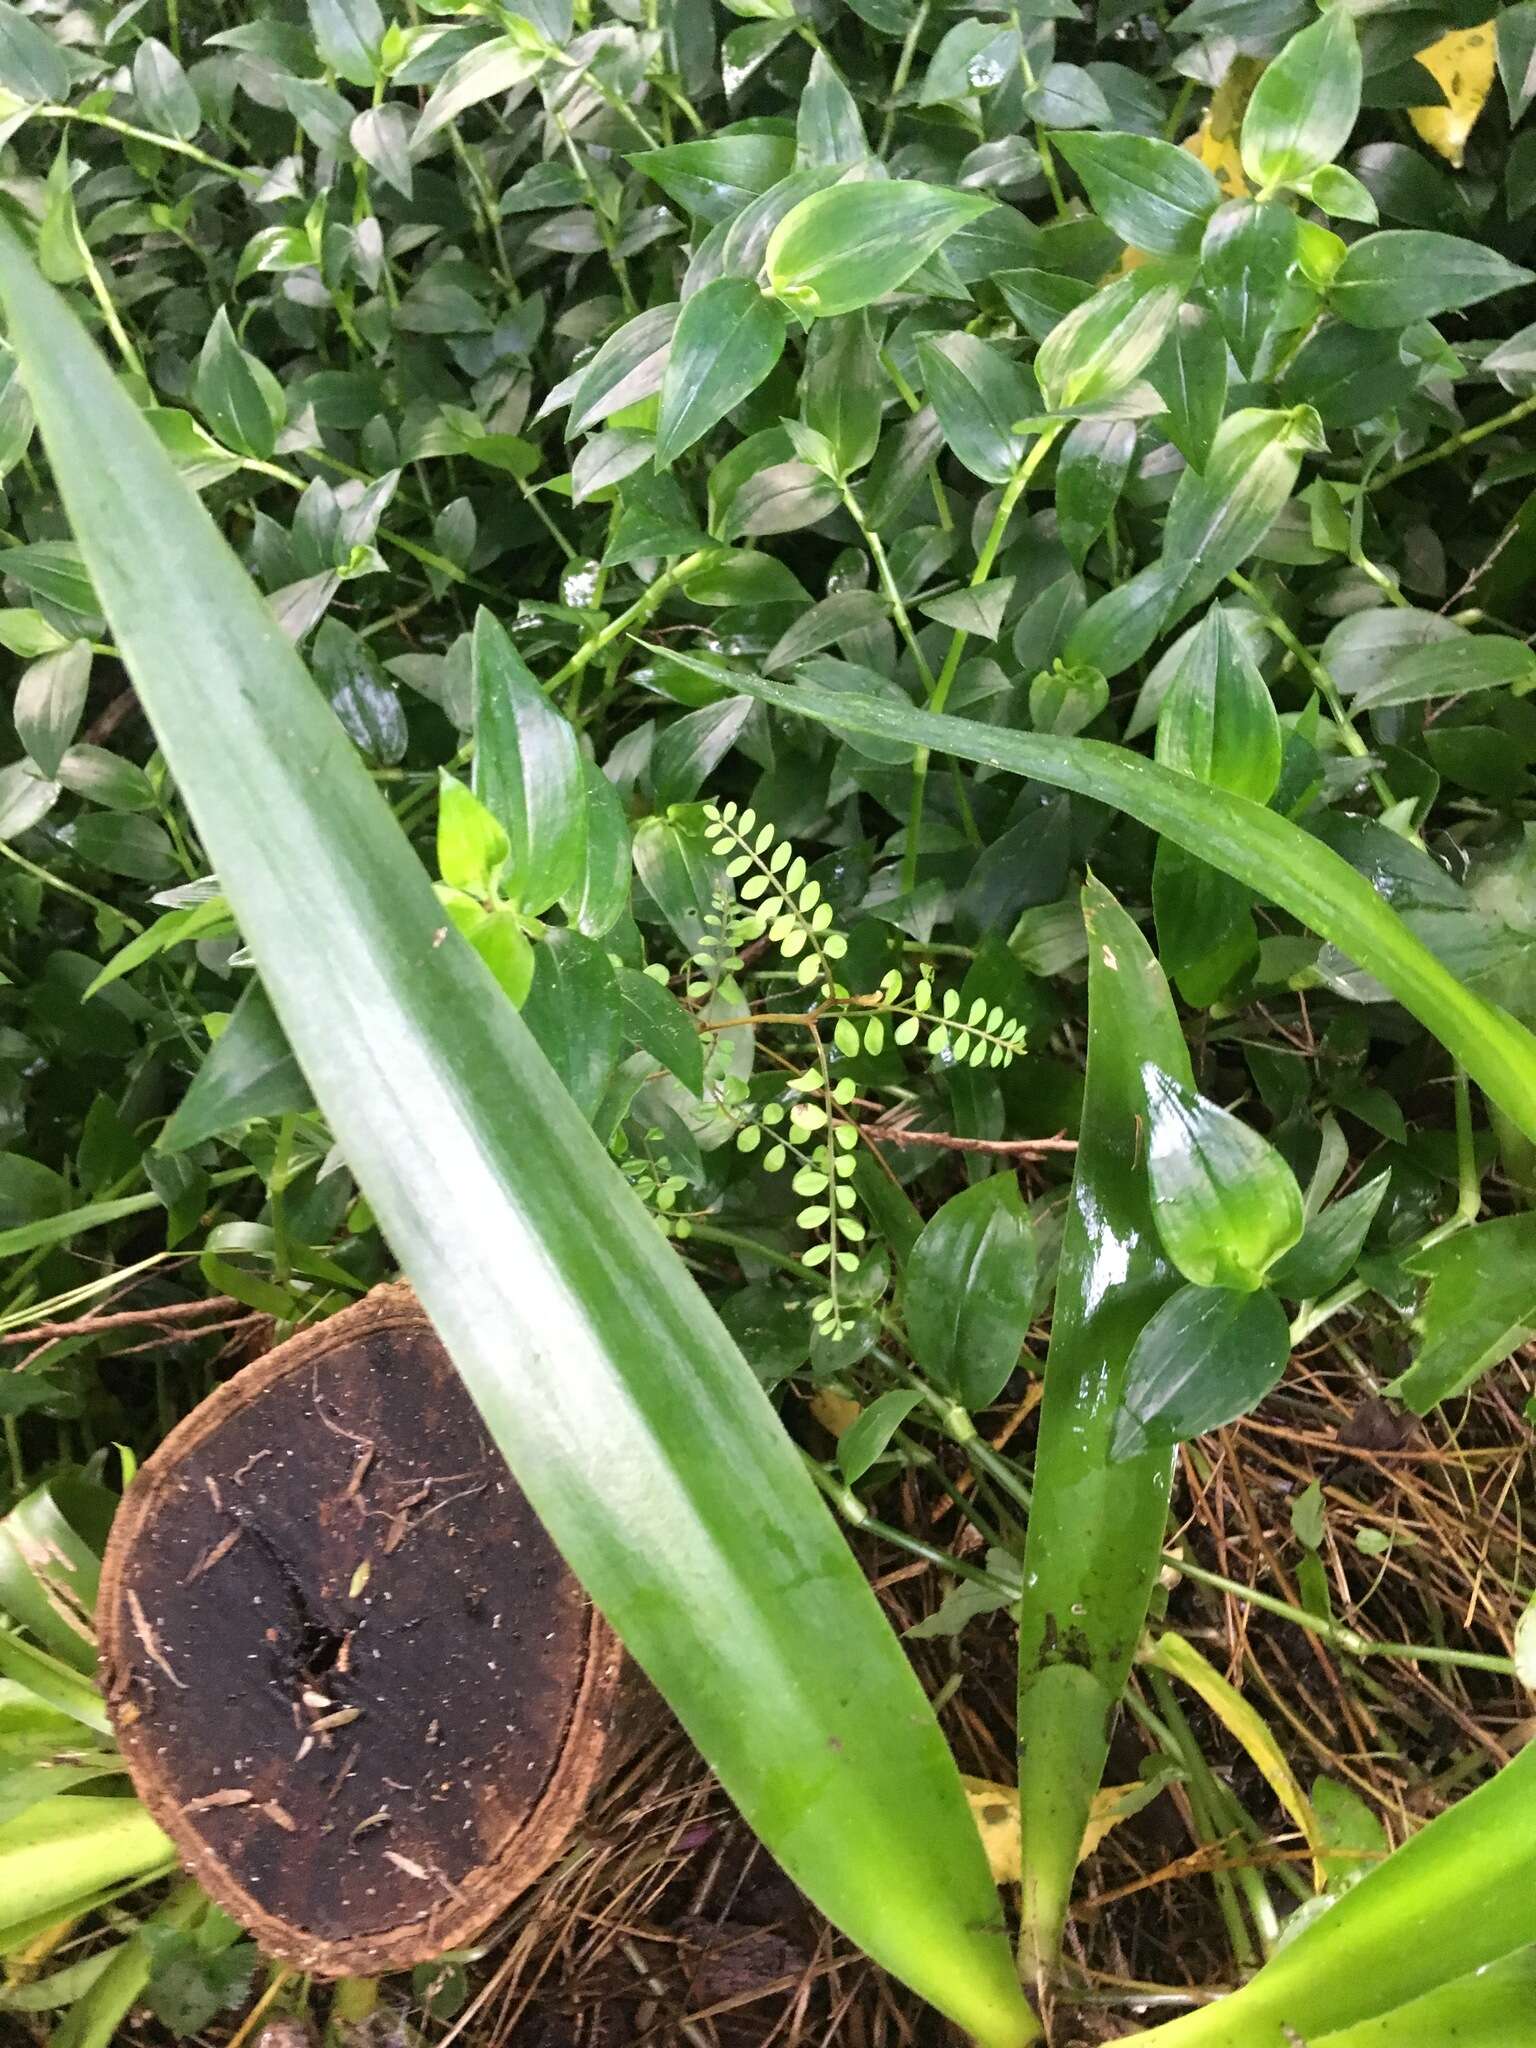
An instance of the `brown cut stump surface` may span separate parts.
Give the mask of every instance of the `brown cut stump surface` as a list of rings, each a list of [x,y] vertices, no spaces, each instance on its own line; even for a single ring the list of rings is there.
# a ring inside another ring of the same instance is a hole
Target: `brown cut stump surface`
[[[103,1680],[115,1728],[137,1790],[203,1887],[273,1953],[319,1975],[367,1974],[423,1961],[476,1935],[559,1854],[614,1757],[621,1660],[616,1642],[565,1566],[508,1471],[421,1309],[407,1288],[381,1288],[357,1306],[282,1345],[217,1390],[165,1440],[126,1494],[105,1559],[98,1618]]]

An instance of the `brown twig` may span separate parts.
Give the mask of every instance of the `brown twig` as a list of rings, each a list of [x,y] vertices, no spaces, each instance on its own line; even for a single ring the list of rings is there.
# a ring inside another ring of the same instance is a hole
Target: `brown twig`
[[[101,1334],[116,1328],[136,1325],[183,1322],[222,1314],[229,1309],[243,1306],[234,1297],[220,1295],[193,1302],[110,1312],[66,1321],[40,1324],[27,1329],[0,1334],[0,1345],[13,1346],[53,1341],[64,1337]]]

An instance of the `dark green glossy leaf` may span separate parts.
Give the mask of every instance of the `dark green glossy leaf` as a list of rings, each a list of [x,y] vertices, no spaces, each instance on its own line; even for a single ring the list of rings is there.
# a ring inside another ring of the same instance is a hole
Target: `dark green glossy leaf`
[[[1056,469],[1056,498],[1059,536],[1076,566],[1081,567],[1090,548],[1109,524],[1130,470],[1137,444],[1137,432],[1133,421],[1089,418],[1078,422],[1060,446]]]
[[[621,1006],[621,1027],[624,1038],[651,1054],[695,1096],[702,1096],[704,1079],[702,1043],[692,1019],[662,982],[627,967],[616,970],[616,984]]]
[[[1030,1224],[1014,1174],[995,1174],[951,1197],[922,1229],[907,1262],[904,1299],[909,1338],[917,1365],[934,1384],[974,1412],[995,1400],[1017,1364],[1029,1323],[1035,1283],[1035,1250]]]
[[[1192,255],[1198,252],[1205,223],[1222,199],[1221,189],[1206,166],[1188,152],[1156,137],[1137,134],[1098,134],[1082,131],[1060,135],[1053,143],[1078,176],[1096,213],[1127,243],[1154,256]]]
[[[947,444],[967,469],[987,483],[1002,484],[1009,482],[1022,461],[1030,438],[1016,424],[1038,407],[1038,394],[1032,379],[999,348],[965,332],[922,339],[917,348],[927,394],[937,413]]]
[[[1277,1297],[1267,1289],[1250,1292],[1193,1285],[1182,1288],[1161,1306],[1143,1328],[1131,1353],[1111,1453],[1118,1459],[1135,1456],[1150,1448],[1171,1446],[1224,1426],[1254,1409],[1281,1377],[1290,1351],[1288,1319]]]
[[[634,155],[630,161],[698,219],[712,223],[729,219],[751,200],[784,178],[794,166],[795,143],[785,135],[738,133],[708,137]]]
[[[844,475],[854,473],[871,461],[878,443],[886,385],[866,313],[858,312],[835,319],[816,321],[807,340],[802,404],[805,423],[826,438]]]
[[[1147,366],[1147,379],[1167,407],[1166,432],[1193,468],[1204,468],[1224,411],[1227,386],[1227,347],[1214,319],[1203,308],[1184,304],[1158,353]]]
[[[1507,260],[1493,249],[1457,236],[1421,230],[1386,230],[1363,238],[1350,246],[1329,287],[1328,303],[1341,318],[1364,329],[1400,328],[1448,311],[1458,310],[1530,282],[1534,273]]]

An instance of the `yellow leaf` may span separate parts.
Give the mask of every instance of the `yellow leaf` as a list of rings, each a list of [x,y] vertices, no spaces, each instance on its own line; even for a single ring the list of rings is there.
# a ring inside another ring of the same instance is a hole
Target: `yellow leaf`
[[[1327,1875],[1321,1860],[1326,1847],[1316,1813],[1270,1729],[1253,1707],[1186,1639],[1165,1633],[1144,1654],[1144,1659],[1190,1687],[1246,1751],[1305,1840],[1313,1858],[1315,1882],[1321,1892]]]
[[[994,1882],[999,1885],[1022,1883],[1022,1848],[1017,1787],[963,1775],[962,1780],[987,1857]],[[1125,1786],[1101,1788],[1095,1797],[1080,1851],[1080,1857],[1091,1855],[1114,1826],[1145,1803],[1150,1788],[1139,1782]]]
[[[1448,105],[1410,108],[1410,118],[1419,136],[1455,168],[1462,168],[1467,140],[1489,96],[1493,84],[1495,65],[1495,28],[1492,19],[1477,27],[1449,32],[1416,54],[1416,61],[1429,71],[1446,95]]]
[[[810,1397],[808,1404],[811,1414],[835,1439],[839,1439],[863,1412],[859,1403],[825,1386],[816,1390]]]
[[[1236,130],[1219,132],[1215,124],[1214,102],[1192,135],[1182,145],[1212,172],[1226,200],[1248,196],[1250,189],[1242,169]]]

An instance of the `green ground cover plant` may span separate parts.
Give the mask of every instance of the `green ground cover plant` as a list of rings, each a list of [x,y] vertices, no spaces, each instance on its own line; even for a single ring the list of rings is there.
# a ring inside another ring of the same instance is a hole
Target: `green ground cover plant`
[[[191,1885],[125,1893],[167,1869],[166,1843],[130,1797],[89,1672],[93,1570],[117,1487],[224,1368],[220,1332],[307,1324],[404,1271],[552,1536],[772,1856],[837,1930],[984,2048],[1143,2036],[1247,2048],[1536,2040],[1536,1762],[1529,1512],[1536,1187],[1536,565],[1534,9],[1196,0],[1186,9],[682,0],[539,5],[19,8],[0,0],[0,624],[16,739],[0,775],[0,1261],[7,1517],[0,1532],[0,1866],[46,1905],[0,1916],[9,2008],[69,2048],[110,2039],[138,1998],[181,2034],[240,2006],[257,1958]],[[1086,1840],[1167,1792],[1185,1822],[1218,1946],[1212,1968],[1125,1947],[1090,1962],[1073,1919]],[[1018,1665],[1004,1870],[966,1795],[949,1711],[999,1641]],[[1352,1720],[1340,1768],[1320,1770],[1310,1699],[1245,1663],[1250,1626],[1317,1658]],[[1347,1397],[1389,1432],[1385,1525],[1331,1460]],[[921,1568],[932,1597],[910,1635],[952,1657],[937,1686],[869,1588],[872,1555]],[[1466,1476],[1473,1505],[1424,1515],[1412,1453]],[[1247,1560],[1200,1535],[1228,1488],[1245,1502]],[[1331,1448],[1271,1487],[1263,1432]],[[1481,1532],[1465,1602],[1446,1591],[1460,1516]],[[65,1919],[80,1944],[43,1998],[33,1978]]]

